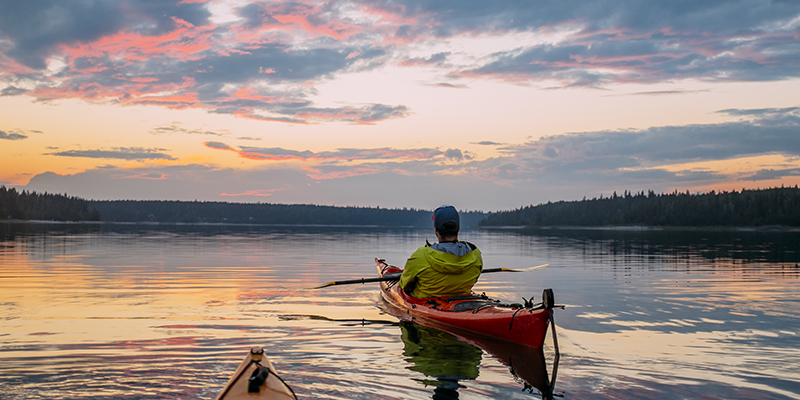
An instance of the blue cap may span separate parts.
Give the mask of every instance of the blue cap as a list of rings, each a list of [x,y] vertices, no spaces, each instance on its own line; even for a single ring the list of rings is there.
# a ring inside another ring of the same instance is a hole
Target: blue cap
[[[432,217],[435,229],[441,231],[458,231],[460,227],[459,215],[455,208],[450,205],[442,205],[435,210]]]

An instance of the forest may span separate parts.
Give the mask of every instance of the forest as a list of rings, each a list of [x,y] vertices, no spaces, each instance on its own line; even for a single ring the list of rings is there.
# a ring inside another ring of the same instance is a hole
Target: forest
[[[31,191],[24,191],[19,192],[14,188],[9,189],[4,186],[0,186],[0,218],[4,219],[25,220],[85,221],[100,221],[100,212],[94,208],[90,210],[89,202],[83,199],[66,195],[45,193],[41,194]]]
[[[301,204],[292,205],[263,203],[242,203],[183,201],[144,201],[122,200],[120,201],[91,201],[90,205],[100,211],[103,221],[190,223],[274,224],[303,225],[349,225],[400,226],[431,227],[431,211],[415,209],[389,209],[377,207],[356,207],[328,206]],[[461,212],[462,226],[474,226],[485,217],[485,213],[478,211]]]
[[[687,226],[697,227],[718,226],[722,227],[763,226],[800,226],[800,189],[796,186],[778,188],[692,194],[683,191],[657,195],[653,191],[634,193],[626,191],[622,194],[576,201],[561,201],[523,207],[515,210],[492,213],[477,211],[464,211],[460,212],[462,227],[527,226],[531,227],[554,226]],[[303,204],[237,203],[202,201],[139,201],[131,200],[101,201],[87,200],[62,194],[39,193],[0,186],[0,218],[14,220],[92,221],[119,222],[200,223],[303,225],[337,225],[431,227],[431,211],[411,208],[391,209],[377,207],[331,206]]]
[[[615,192],[612,196],[574,201],[561,201],[523,207],[519,209],[491,214],[479,223],[480,226],[527,226],[531,227],[554,226],[651,226],[702,227],[717,226],[723,227],[764,226],[770,225],[800,227],[800,189],[796,186],[777,188],[723,192],[712,192],[698,194],[680,193],[657,194],[652,191],[633,194],[627,191],[620,195]]]
[[[80,221],[129,222],[186,223],[267,224],[294,225],[334,225],[431,227],[431,211],[414,209],[389,209],[377,207],[346,207],[311,205],[292,205],[261,203],[240,203],[185,201],[137,201],[131,200],[109,201],[91,201],[59,194],[38,193],[0,186],[0,219],[13,220]],[[475,226],[487,214],[480,211],[461,211],[462,226]]]

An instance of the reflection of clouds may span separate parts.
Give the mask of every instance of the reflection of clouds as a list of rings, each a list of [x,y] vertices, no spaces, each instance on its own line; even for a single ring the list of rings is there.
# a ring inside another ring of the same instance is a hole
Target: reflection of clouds
[[[711,382],[722,382],[733,387],[786,396],[793,398],[797,394],[785,389],[797,378],[797,373],[785,367],[799,360],[793,350],[783,348],[772,348],[773,356],[763,355],[745,345],[732,339],[749,340],[760,334],[745,328],[733,331],[663,332],[641,329],[627,330],[614,333],[598,333],[570,330],[562,326],[559,331],[567,340],[560,340],[559,343],[567,343],[568,348],[563,350],[582,362],[571,363],[568,367],[562,366],[564,373],[559,375],[560,385],[568,385],[575,390],[585,385],[580,379],[595,379],[597,369],[601,367],[606,377],[610,378],[615,375],[626,377],[621,383],[624,387],[629,380],[639,380],[667,385],[694,386],[700,387]],[[789,335],[777,335],[773,332],[762,332],[771,338],[790,337]],[[614,384],[609,381],[601,386]],[[769,379],[772,383],[760,379]]]
[[[625,327],[667,327],[694,326],[694,325],[685,321],[677,320],[671,320],[668,322],[658,322],[636,321],[632,321],[612,320],[610,321],[601,321],[597,323],[607,325],[613,325]]]
[[[581,318],[596,319],[603,319],[612,318],[616,316],[616,314],[599,312],[592,312],[588,313],[582,313],[575,316]]]
[[[120,373],[135,366],[141,373],[176,371],[165,379],[173,383],[182,373],[196,378],[197,363],[190,365],[194,372],[181,369],[174,357],[199,354],[212,366],[230,362],[230,348],[247,348],[252,339],[268,337],[273,354],[291,353],[284,361],[316,378],[336,370],[336,379],[347,379],[342,397],[365,377],[394,375],[404,399],[421,397],[400,359],[404,347],[396,325],[348,325],[331,319],[397,321],[375,308],[376,287],[365,285],[344,286],[321,291],[301,290],[322,282],[374,275],[373,255],[401,262],[433,232],[428,230],[206,226],[25,225],[26,232],[3,238],[6,247],[0,246],[0,278],[0,298],[0,317],[14,318],[1,339],[35,357],[47,357],[56,346],[64,357],[61,375],[42,384],[87,386],[86,372]],[[503,298],[530,296],[531,288],[554,287],[558,303],[577,304],[555,312],[562,355],[557,386],[583,398],[622,398],[633,393],[642,398],[661,396],[736,398],[794,398],[800,360],[800,315],[795,305],[800,284],[794,250],[750,257],[744,252],[798,245],[797,234],[768,232],[561,232],[533,235],[504,232],[470,231],[464,233],[482,249],[487,263],[518,268],[531,265],[531,257],[563,265],[527,274],[488,274],[479,281],[479,289],[503,294]],[[488,356],[479,364],[481,385],[519,390],[505,368]],[[205,388],[216,378],[202,374],[197,386]],[[20,376],[50,372],[26,367]],[[30,336],[31,332],[61,333],[49,336]],[[109,359],[95,355],[115,350]],[[724,244],[741,252],[728,254]],[[75,370],[67,382],[62,374]],[[123,352],[127,362],[115,362]]]

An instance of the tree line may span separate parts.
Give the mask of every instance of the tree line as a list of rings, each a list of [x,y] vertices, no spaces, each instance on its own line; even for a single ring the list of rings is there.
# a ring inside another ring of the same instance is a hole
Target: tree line
[[[316,225],[347,225],[404,226],[431,227],[431,211],[410,208],[396,209],[389,209],[377,207],[329,206],[302,204],[295,205],[262,203],[235,203],[204,201],[145,201],[122,200],[118,201],[91,201],[90,205],[100,211],[103,221],[132,222],[203,223]],[[461,212],[462,226],[474,226],[487,214],[480,211]]]
[[[9,189],[4,186],[0,186],[0,218],[8,219],[29,220],[83,221],[100,221],[100,212],[96,209],[90,209],[88,201],[77,197],[59,194],[39,193],[32,191],[24,191],[19,192],[14,188]]]
[[[489,214],[481,211],[461,211],[462,227],[479,226],[713,226],[760,226],[769,225],[800,226],[800,189],[795,187],[694,194],[676,192],[658,195],[654,191],[634,193],[626,191],[622,194],[576,201],[562,201],[528,206],[513,210]],[[201,201],[89,201],[65,194],[38,193],[0,186],[0,218],[26,220],[137,222],[305,225],[358,225],[431,227],[431,211],[410,208],[394,209],[372,207],[270,204],[272,203],[236,203]]]
[[[765,189],[724,192],[712,192],[696,194],[674,192],[665,194],[657,194],[652,191],[633,194],[627,191],[620,195],[614,192],[613,196],[571,201],[550,202],[492,214],[480,222],[480,226],[690,226],[763,226],[767,225],[800,226],[800,189],[796,186]]]
[[[272,204],[268,203],[236,203],[201,201],[137,201],[131,200],[109,201],[89,201],[76,197],[58,194],[39,193],[0,186],[0,218],[21,220],[136,222],[191,223],[265,224],[288,225],[356,225],[431,227],[431,211],[411,208],[393,209],[370,207]],[[467,211],[461,213],[462,227],[475,226],[487,214],[481,211]]]

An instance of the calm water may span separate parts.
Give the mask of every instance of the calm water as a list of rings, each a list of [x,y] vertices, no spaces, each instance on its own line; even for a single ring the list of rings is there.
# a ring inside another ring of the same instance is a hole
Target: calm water
[[[435,330],[397,324],[397,319],[382,312],[376,284],[303,289],[332,280],[375,276],[374,256],[401,265],[413,250],[435,235],[430,231],[369,229],[91,226],[0,225],[0,399],[151,398],[213,399],[251,346],[261,345],[302,399],[429,399],[433,397],[471,399],[538,399],[536,390],[524,390],[524,362],[514,361],[514,372],[498,355]],[[568,399],[800,399],[800,233],[738,233],[579,231],[560,231],[535,233],[464,231],[461,236],[482,248],[486,267],[523,268],[550,262],[551,268],[524,274],[500,273],[483,275],[475,290],[509,300],[541,295],[542,289],[553,287],[557,302],[568,307],[555,313],[561,354],[556,387]],[[551,369],[552,340],[548,337],[544,357]]]

